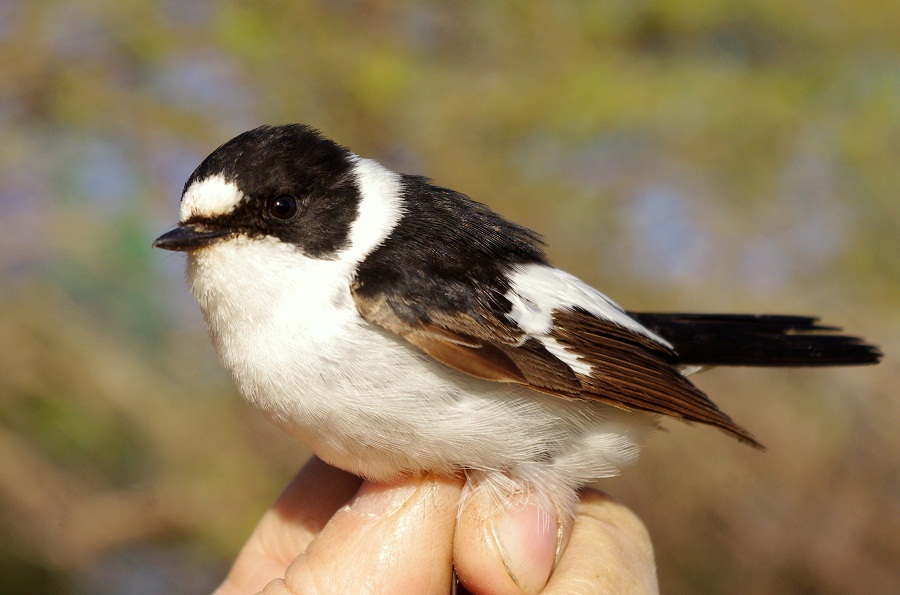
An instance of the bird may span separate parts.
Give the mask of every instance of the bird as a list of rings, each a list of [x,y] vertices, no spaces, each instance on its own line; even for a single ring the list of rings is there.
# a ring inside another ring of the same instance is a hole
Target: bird
[[[389,482],[411,474],[465,475],[467,496],[482,491],[500,503],[518,493],[534,499],[541,508],[572,515],[580,486],[614,475],[635,460],[648,438],[666,417],[713,426],[749,445],[762,448],[758,439],[728,416],[689,380],[691,374],[712,366],[833,366],[875,364],[882,358],[879,348],[808,316],[631,312],[578,278],[549,264],[540,235],[499,215],[485,205],[422,176],[397,173],[334,142],[307,124],[290,124],[252,128],[219,146],[194,170],[182,190],[178,226],[154,240],[153,247],[186,253],[186,279],[204,317],[214,348],[244,398],[277,425],[308,445],[325,462],[375,482]]]

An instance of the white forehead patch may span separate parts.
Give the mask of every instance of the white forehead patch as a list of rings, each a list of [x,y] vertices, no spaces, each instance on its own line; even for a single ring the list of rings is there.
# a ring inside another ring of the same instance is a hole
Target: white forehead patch
[[[223,175],[218,174],[192,183],[186,190],[182,198],[180,206],[180,221],[183,222],[192,217],[206,217],[211,218],[229,213],[245,197],[234,183],[226,181]]]
[[[351,227],[349,247],[343,251],[342,258],[356,262],[361,261],[384,241],[397,224],[402,215],[401,204],[401,180],[400,175],[384,167],[375,161],[354,156],[353,170],[361,196],[358,215]]]

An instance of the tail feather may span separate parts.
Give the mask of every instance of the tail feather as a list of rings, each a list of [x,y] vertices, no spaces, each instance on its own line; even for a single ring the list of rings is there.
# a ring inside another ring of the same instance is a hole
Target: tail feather
[[[681,365],[705,365],[791,367],[840,366],[875,364],[880,361],[882,354],[878,348],[857,337],[837,334],[841,329],[837,327],[820,325],[815,317],[783,315],[699,314],[673,313],[638,313],[629,312],[630,316],[672,344],[676,352],[669,363]]]

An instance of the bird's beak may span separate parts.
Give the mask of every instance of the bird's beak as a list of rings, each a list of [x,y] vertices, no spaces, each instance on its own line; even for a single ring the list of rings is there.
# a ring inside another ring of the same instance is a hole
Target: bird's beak
[[[152,247],[175,251],[183,251],[187,252],[207,246],[213,243],[219,239],[232,233],[230,230],[214,230],[212,231],[204,230],[194,225],[186,224],[178,227],[160,236],[153,242]]]

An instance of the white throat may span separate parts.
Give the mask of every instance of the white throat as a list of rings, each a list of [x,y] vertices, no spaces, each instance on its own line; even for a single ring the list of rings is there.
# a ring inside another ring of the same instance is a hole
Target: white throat
[[[215,348],[249,400],[262,399],[267,391],[257,385],[268,376],[274,382],[287,379],[278,377],[300,365],[310,365],[309,374],[322,374],[311,363],[334,355],[348,326],[362,323],[352,301],[350,286],[358,264],[384,241],[401,217],[400,176],[371,160],[354,158],[352,172],[361,191],[358,214],[350,229],[348,246],[328,259],[306,257],[297,247],[272,237],[252,238],[241,236],[227,239],[189,254],[187,266],[188,282],[205,316]],[[216,176],[191,185],[181,212],[208,213],[225,205],[229,196],[234,205],[241,194],[234,184]]]

